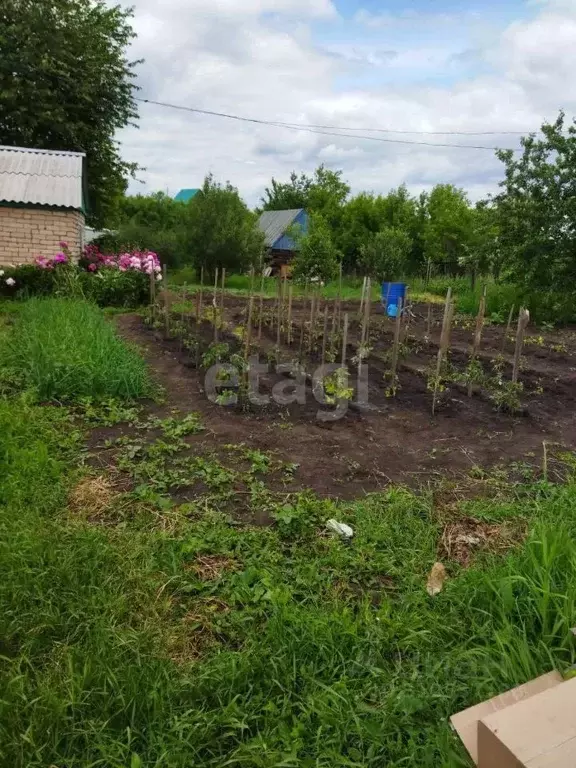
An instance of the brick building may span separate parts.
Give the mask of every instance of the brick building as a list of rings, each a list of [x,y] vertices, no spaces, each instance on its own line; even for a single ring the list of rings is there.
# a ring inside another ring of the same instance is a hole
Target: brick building
[[[0,146],[0,265],[19,264],[33,261],[40,254],[51,258],[60,250],[59,241],[66,241],[73,255],[78,257],[83,246],[86,197],[85,156],[81,153]]]

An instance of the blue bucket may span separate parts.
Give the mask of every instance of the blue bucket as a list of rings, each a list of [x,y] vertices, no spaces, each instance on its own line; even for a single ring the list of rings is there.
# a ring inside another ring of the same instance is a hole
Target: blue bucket
[[[383,282],[382,285],[382,304],[385,308],[388,317],[393,318],[397,316],[399,298],[402,299],[402,304],[404,307],[406,295],[407,284],[403,283]]]

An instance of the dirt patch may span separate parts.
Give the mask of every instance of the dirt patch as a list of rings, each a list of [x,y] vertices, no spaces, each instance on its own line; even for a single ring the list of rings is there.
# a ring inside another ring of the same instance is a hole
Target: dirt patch
[[[179,341],[163,340],[160,333],[149,330],[138,315],[123,315],[116,318],[121,335],[140,346],[154,376],[166,391],[166,405],[150,407],[152,412],[164,417],[173,410],[199,412],[206,431],[187,440],[195,452],[212,451],[225,462],[235,461],[226,446],[239,443],[272,455],[287,465],[296,467],[288,484],[285,477],[269,476],[267,480],[277,490],[311,489],[320,495],[351,499],[397,482],[416,487],[441,477],[462,478],[481,468],[501,467],[521,474],[531,467],[538,471],[542,464],[543,442],[572,449],[576,446],[575,371],[571,350],[549,372],[534,372],[528,363],[524,375],[528,383],[531,376],[545,377],[539,395],[535,395],[524,417],[497,412],[491,403],[480,397],[470,397],[452,388],[439,413],[432,417],[430,410],[431,397],[423,377],[406,366],[400,372],[400,386],[396,398],[386,397],[382,379],[384,365],[375,354],[368,361],[369,408],[351,409],[343,420],[322,423],[316,417],[320,408],[307,389],[307,404],[242,413],[209,401],[204,392],[204,382]],[[383,348],[392,327],[385,318],[375,316],[372,320]],[[227,303],[227,318],[234,323],[245,310],[245,300],[236,299]],[[249,499],[240,487],[235,501],[240,517],[249,517]],[[272,375],[263,378],[263,392],[279,380]],[[411,327],[417,337],[422,331],[417,318]],[[432,341],[426,355],[433,359],[436,349]],[[552,465],[552,451],[548,451],[549,469]],[[266,328],[261,346],[266,347]],[[291,350],[282,349],[288,360]]]

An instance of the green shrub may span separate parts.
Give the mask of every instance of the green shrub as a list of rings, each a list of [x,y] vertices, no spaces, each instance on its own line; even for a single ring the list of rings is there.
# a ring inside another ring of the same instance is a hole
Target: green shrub
[[[111,396],[132,398],[144,395],[151,389],[144,361],[135,350],[127,346],[117,335],[100,310],[86,301],[50,298],[29,300],[16,317],[13,328],[4,341],[0,350],[4,377],[17,382],[24,388],[33,390],[40,399],[72,400],[84,396]]]
[[[0,298],[25,299],[56,294],[66,295],[64,282],[58,278],[68,269],[68,277],[77,277],[75,281],[85,298],[91,300],[99,306],[136,307],[147,302],[149,294],[149,276],[141,272],[130,270],[124,272],[114,268],[103,268],[96,273],[89,272],[64,265],[53,269],[42,269],[32,263],[15,267],[4,268],[4,274],[0,280]],[[12,287],[6,280],[11,278],[16,282]]]
[[[51,294],[54,288],[56,270],[40,269],[36,264],[25,264],[13,267],[7,267],[3,268],[3,274],[0,280],[0,297],[5,298],[17,298],[19,299]],[[15,283],[12,287],[7,281],[11,278]]]
[[[149,276],[144,273],[132,270],[124,272],[114,268],[103,268],[96,273],[88,272],[80,272],[80,282],[85,297],[102,307],[110,306],[121,307],[136,307],[146,302],[149,295]]]
[[[172,268],[181,266],[191,261],[188,250],[182,245],[182,235],[180,230],[160,230],[144,224],[130,222],[122,225],[116,232],[105,234],[93,240],[91,244],[98,247],[103,253],[119,253],[133,251],[152,251],[157,254],[162,263]]]

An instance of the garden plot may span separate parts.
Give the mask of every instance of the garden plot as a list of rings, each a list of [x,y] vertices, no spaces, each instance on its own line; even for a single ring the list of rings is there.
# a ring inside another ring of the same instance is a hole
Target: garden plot
[[[576,446],[575,338],[570,330],[558,333],[527,329],[519,369],[519,387],[510,393],[515,332],[500,326],[486,326],[476,354],[475,380],[469,378],[470,345],[474,331],[468,318],[455,318],[446,364],[442,366],[434,416],[432,403],[442,319],[440,310],[413,305],[409,327],[401,329],[395,386],[391,388],[391,352],[396,328],[376,304],[370,307],[370,328],[362,345],[362,315],[358,303],[343,302],[332,333],[336,302],[330,302],[325,322],[323,301],[315,311],[309,300],[284,301],[278,334],[278,301],[216,294],[205,292],[200,308],[197,296],[182,302],[180,296],[158,306],[147,322],[136,316],[119,319],[124,336],[147,346],[147,358],[179,410],[199,412],[211,435],[202,437],[204,451],[210,448],[224,455],[222,445],[244,442],[257,450],[274,451],[280,462],[295,467],[291,487],[310,488],[323,495],[351,498],[399,482],[414,486],[447,475],[455,479],[479,477],[493,468],[513,478],[525,479],[543,473],[555,480],[558,466],[554,457]],[[242,388],[243,372],[236,383],[226,380],[217,382],[215,403],[206,396],[206,372],[213,363],[235,363],[240,371],[248,351],[270,366],[259,378],[259,394],[270,399],[264,404],[251,403]],[[349,318],[344,360],[350,375],[347,389],[325,377],[332,403],[317,402],[310,377],[322,360],[342,362],[344,317]],[[277,364],[293,362],[303,377],[303,402],[277,403],[272,395],[278,386],[291,393],[290,374],[277,372]],[[359,356],[367,397],[359,405],[356,378]],[[332,421],[321,416],[335,412],[337,401],[345,400],[345,415]],[[230,394],[240,399],[235,404],[221,405]],[[195,321],[199,309],[202,322]],[[246,330],[251,313],[250,334]]]

